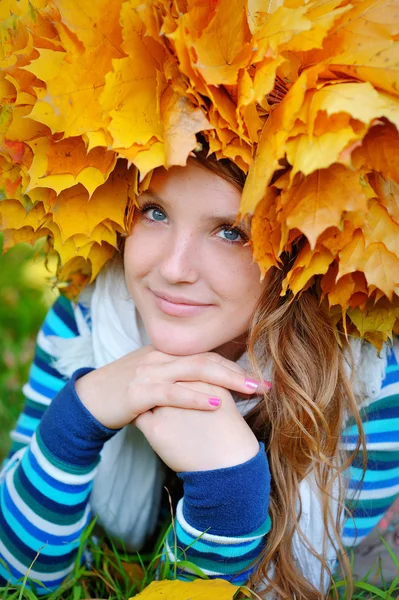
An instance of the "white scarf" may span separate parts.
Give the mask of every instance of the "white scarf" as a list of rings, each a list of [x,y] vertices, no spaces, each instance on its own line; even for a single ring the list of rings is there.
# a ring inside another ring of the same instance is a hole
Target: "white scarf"
[[[105,444],[101,454],[101,461],[95,476],[91,498],[91,506],[94,514],[98,516],[98,521],[109,534],[124,541],[128,549],[139,551],[148,535],[153,532],[158,515],[164,475],[163,465],[141,432],[133,426],[126,426]],[[101,271],[94,284],[85,290],[80,299],[80,303],[90,308],[91,328],[79,306],[74,309],[80,336],[70,339],[53,338],[56,360],[55,366],[63,375],[70,377],[75,370],[82,367],[101,367],[144,345],[150,344],[144,326],[126,286],[123,270],[119,263],[114,261]],[[379,394],[386,367],[386,349],[378,357],[376,351],[371,345],[358,340],[352,340],[351,345],[357,367],[354,388],[355,393],[367,403],[373,401]],[[246,401],[235,399],[240,412],[244,415],[257,404],[257,399]],[[245,353],[238,362],[244,369],[249,367],[248,358]]]

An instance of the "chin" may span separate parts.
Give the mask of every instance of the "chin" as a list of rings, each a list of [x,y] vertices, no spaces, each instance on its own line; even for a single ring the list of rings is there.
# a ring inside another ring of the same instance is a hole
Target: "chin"
[[[182,336],[180,332],[176,332],[175,336],[172,331],[162,335],[158,332],[147,331],[149,337],[154,348],[159,351],[167,354],[181,356],[185,356],[212,351],[218,344],[212,344],[211,340],[208,344],[203,338],[203,336],[197,338],[194,336]]]

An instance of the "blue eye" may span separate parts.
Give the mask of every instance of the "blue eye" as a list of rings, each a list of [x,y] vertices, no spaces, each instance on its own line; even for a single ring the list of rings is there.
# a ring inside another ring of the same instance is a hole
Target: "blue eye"
[[[167,218],[164,212],[158,208],[151,208],[146,211],[146,215],[148,216],[152,214],[152,219],[157,221],[161,221]]]
[[[244,241],[244,237],[243,235],[238,228],[223,228],[216,234],[222,239],[227,242],[231,242],[232,243],[240,241]],[[221,235],[218,234],[223,234],[223,236]]]
[[[158,222],[164,222],[167,218],[166,214],[161,207],[157,206],[153,204],[145,204],[138,209],[141,214],[149,221],[153,222],[157,221]]]

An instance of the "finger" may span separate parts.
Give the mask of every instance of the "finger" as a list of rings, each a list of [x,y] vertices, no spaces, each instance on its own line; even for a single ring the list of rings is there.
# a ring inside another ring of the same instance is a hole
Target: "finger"
[[[197,391],[176,383],[153,383],[149,388],[148,384],[138,384],[137,382],[129,393],[132,414],[139,415],[156,407],[172,407],[197,410],[212,411],[217,410],[221,404],[221,398]]]
[[[206,353],[203,353],[204,356],[217,363],[225,366],[230,369],[243,374],[247,378],[254,380],[256,380],[251,373],[240,365],[220,355],[215,352],[210,352]],[[271,382],[266,380],[261,380],[260,385],[258,392],[264,392],[270,390],[271,386]]]
[[[201,354],[206,358],[231,370],[244,375],[249,375],[244,368],[237,363],[215,352],[208,352]]]
[[[204,355],[196,355],[189,357],[184,357],[171,362],[166,365],[160,365],[158,371],[162,378],[168,379],[174,382],[179,381],[200,381],[222,387],[226,389],[248,394],[253,394],[263,390],[263,385],[247,375],[243,370],[234,370],[225,365],[225,359],[221,362],[217,362]]]

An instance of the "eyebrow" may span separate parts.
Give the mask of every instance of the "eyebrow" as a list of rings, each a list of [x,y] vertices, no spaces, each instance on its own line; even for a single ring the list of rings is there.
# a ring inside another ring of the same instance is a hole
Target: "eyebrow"
[[[237,226],[240,225],[245,228],[245,223],[241,221],[237,221],[238,212],[233,214],[222,214],[218,215],[218,214],[209,215],[205,220],[210,224],[216,224],[224,223],[233,224],[237,222]],[[139,198],[144,195],[150,196],[154,201],[166,206],[166,207],[170,207],[171,203],[164,199],[159,196],[153,190],[147,189],[140,194]]]

